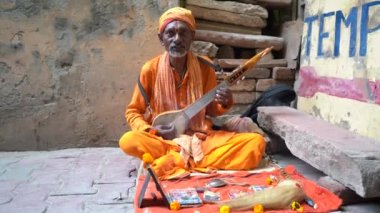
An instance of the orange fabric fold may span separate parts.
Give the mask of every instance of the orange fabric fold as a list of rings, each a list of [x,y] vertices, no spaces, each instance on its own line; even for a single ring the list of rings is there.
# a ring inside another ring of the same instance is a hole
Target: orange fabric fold
[[[181,7],[175,7],[168,10],[164,13],[161,16],[159,20],[159,32],[161,33],[165,29],[166,25],[175,20],[178,20],[186,23],[192,31],[195,31],[196,25],[195,20],[193,16],[191,11]]]
[[[221,131],[216,131],[211,137],[207,137],[202,143],[203,158],[198,163],[191,160],[189,164],[185,162],[183,157],[179,154],[180,148],[174,141],[169,140],[165,140],[160,137],[145,132],[137,131],[131,131],[124,134],[119,143],[122,150],[128,154],[141,159],[144,153],[150,153],[154,159],[152,169],[163,179],[180,175],[186,172],[192,171],[194,169],[199,171],[200,168],[210,169],[245,170],[253,169],[258,166],[262,158],[265,148],[265,143],[264,139],[261,135],[254,133],[229,133]]]
[[[186,93],[183,99],[182,106],[187,106],[193,103],[197,100],[202,97],[203,93],[202,81],[201,77],[202,77],[200,68],[199,63],[196,57],[191,53],[187,53],[187,71],[185,77],[187,82],[181,82],[177,84],[175,79],[176,73],[172,68],[169,61],[169,55],[166,51],[159,59],[157,75],[154,88],[154,111],[153,118],[157,115],[167,111],[177,110],[181,108],[177,99],[176,89],[177,91],[179,85],[182,87],[186,87]],[[202,110],[191,120],[190,125],[190,129],[202,130],[204,125],[205,110]],[[180,82],[180,79],[176,80]]]

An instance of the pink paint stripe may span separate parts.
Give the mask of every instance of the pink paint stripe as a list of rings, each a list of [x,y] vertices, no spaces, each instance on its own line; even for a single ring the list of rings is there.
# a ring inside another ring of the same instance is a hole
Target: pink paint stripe
[[[350,80],[332,77],[318,76],[317,75],[313,67],[305,66],[300,69],[300,86],[297,92],[298,96],[309,98],[315,95],[316,92],[319,92],[338,97],[351,99],[356,100],[363,102],[371,102],[367,98],[365,87],[360,87],[360,82],[357,80]],[[370,90],[373,95],[376,104],[380,104],[380,79],[375,81],[369,81]]]

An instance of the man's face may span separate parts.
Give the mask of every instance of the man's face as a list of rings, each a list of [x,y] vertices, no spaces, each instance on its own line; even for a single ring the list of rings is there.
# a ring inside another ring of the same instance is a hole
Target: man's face
[[[190,30],[190,29],[187,25],[187,24],[181,21],[172,21],[166,26],[164,31],[160,34],[159,33],[159,38],[164,47],[171,57],[184,57],[187,53],[190,47],[192,41],[194,37],[194,32]]]

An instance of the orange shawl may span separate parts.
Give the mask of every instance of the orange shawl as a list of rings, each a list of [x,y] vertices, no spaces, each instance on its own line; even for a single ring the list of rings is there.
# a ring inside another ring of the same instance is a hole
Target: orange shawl
[[[154,114],[155,116],[163,112],[173,110],[179,110],[179,105],[178,101],[176,97],[176,87],[173,70],[170,64],[169,55],[166,51],[164,54],[160,56],[158,67],[158,71],[156,81],[154,87],[154,102],[155,110]],[[187,58],[187,70],[186,75],[188,75],[187,97],[186,98],[187,106],[193,103],[202,96],[203,92],[202,81],[201,76],[201,71],[199,63],[195,55],[188,51]],[[205,110],[202,110],[191,120],[190,125],[191,129],[196,130],[203,129],[204,123],[205,114]]]

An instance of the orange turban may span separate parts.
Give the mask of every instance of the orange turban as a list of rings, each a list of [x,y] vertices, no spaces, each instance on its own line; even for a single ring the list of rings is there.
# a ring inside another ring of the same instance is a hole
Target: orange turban
[[[164,30],[166,26],[166,25],[175,20],[182,21],[186,23],[192,31],[195,31],[195,20],[193,16],[191,11],[181,7],[175,7],[168,10],[161,15],[159,22],[159,31],[161,34]]]

